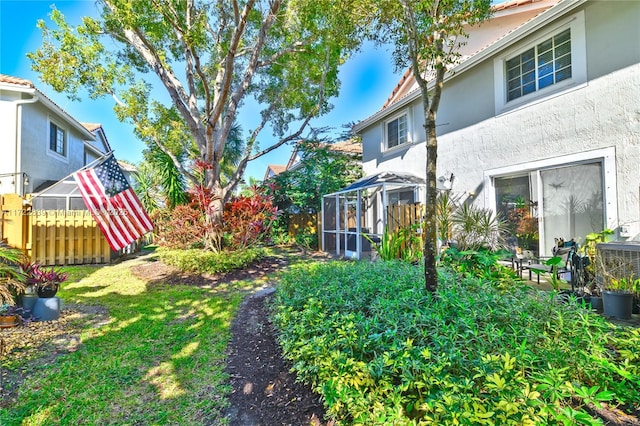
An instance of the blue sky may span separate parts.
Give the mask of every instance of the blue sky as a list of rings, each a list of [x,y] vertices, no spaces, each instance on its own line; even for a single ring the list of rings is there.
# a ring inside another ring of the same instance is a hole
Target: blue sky
[[[80,102],[72,102],[63,94],[57,93],[40,81],[38,76],[31,68],[26,53],[36,50],[41,44],[41,32],[36,27],[37,19],[44,19],[48,22],[52,3],[62,12],[70,24],[78,24],[82,15],[97,16],[97,9],[93,0],[70,1],[32,0],[0,0],[0,73],[31,80],[37,88],[81,122],[101,122],[117,158],[137,163],[142,159],[143,143],[135,138],[131,126],[117,120],[113,111],[113,99],[91,100],[87,97]],[[379,110],[397,82],[402,72],[394,72],[390,57],[390,52],[368,45],[343,65],[340,74],[342,83],[340,96],[331,100],[335,107],[330,113],[312,122],[313,127],[333,127],[339,131],[342,124],[359,121]],[[245,174],[247,181],[251,177],[262,179],[268,164],[286,164],[291,152],[291,146],[284,146],[270,154],[250,163]],[[245,131],[250,128],[250,123],[254,122],[255,112],[248,109],[240,117],[240,123]],[[263,131],[259,145],[265,149],[275,139]],[[160,89],[160,82],[151,82],[155,86]]]

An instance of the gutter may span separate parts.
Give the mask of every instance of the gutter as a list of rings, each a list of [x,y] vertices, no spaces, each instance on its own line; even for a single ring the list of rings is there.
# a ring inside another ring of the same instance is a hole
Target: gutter
[[[15,151],[15,155],[14,174],[15,172],[14,189],[20,196],[25,196],[25,186],[24,181],[21,177],[20,189],[22,190],[17,191],[18,185],[18,175],[22,177],[21,164],[21,133],[22,111],[22,105],[35,103],[39,100],[37,95],[33,94],[31,99],[24,99],[13,101],[13,102],[16,107],[16,116],[15,123],[16,129]]]
[[[553,20],[587,2],[589,0],[565,0],[549,8],[533,19],[525,23],[484,49],[480,51],[467,60],[463,62],[455,67],[445,75],[445,82],[451,78],[464,72],[469,70],[475,66],[506,47],[519,41]],[[361,121],[353,126],[353,132],[358,133],[385,117],[390,115],[421,97],[421,93],[419,89],[415,89],[393,104],[388,107],[377,112]],[[428,90],[432,90],[435,84],[433,79],[428,84]]]

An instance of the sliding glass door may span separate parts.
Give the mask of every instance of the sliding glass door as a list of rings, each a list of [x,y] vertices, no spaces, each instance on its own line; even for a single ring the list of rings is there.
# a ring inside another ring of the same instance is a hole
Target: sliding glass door
[[[588,233],[603,231],[604,227],[603,175],[601,162],[595,162],[554,168],[540,171],[540,176],[543,193],[543,200],[542,219],[544,239],[544,251],[549,254],[554,245],[554,238],[562,238],[566,240],[574,239],[581,244]]]
[[[536,255],[550,255],[557,237],[582,243],[588,233],[603,231],[605,224],[603,170],[603,164],[600,160],[588,162],[535,169],[494,178],[494,185],[496,200],[496,208],[509,223],[510,234],[507,240],[508,247],[517,251],[530,250]]]

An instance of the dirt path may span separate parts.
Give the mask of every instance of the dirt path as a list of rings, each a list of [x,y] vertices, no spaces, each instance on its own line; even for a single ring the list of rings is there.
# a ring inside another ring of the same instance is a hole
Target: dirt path
[[[323,408],[318,396],[311,391],[309,387],[296,382],[293,374],[289,372],[289,366],[283,359],[275,337],[275,330],[269,319],[265,303],[273,292],[274,288],[267,288],[247,297],[242,303],[231,330],[233,336],[228,348],[228,361],[227,370],[230,375],[233,389],[230,398],[231,408],[227,411],[231,426],[276,425],[321,425],[324,414]]]
[[[231,426],[274,426],[323,425],[324,411],[318,395],[311,391],[309,387],[296,382],[294,373],[289,372],[290,367],[282,357],[280,348],[277,343],[275,330],[269,319],[265,303],[276,289],[270,284],[265,284],[247,296],[241,304],[231,327],[232,338],[227,349],[227,371],[230,376],[232,391],[229,397],[230,405],[225,414],[229,418]],[[184,273],[158,261],[132,268],[132,273],[152,283],[164,283],[213,287],[239,280],[258,280],[285,268],[288,264],[286,258],[268,257],[244,269],[214,276]],[[294,253],[295,256],[308,256],[301,253]],[[309,255],[309,257],[325,257],[318,255]]]

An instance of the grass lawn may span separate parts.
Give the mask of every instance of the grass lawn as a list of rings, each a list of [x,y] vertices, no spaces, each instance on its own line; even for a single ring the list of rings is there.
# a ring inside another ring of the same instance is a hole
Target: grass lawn
[[[58,294],[66,302],[103,306],[108,310],[110,319],[104,326],[84,328],[78,350],[58,357],[55,362],[34,369],[21,388],[17,404],[0,410],[0,425],[152,424],[174,424],[187,425],[220,424],[221,410],[225,407],[227,390],[223,355],[229,336],[230,324],[246,290],[261,283],[246,281],[214,289],[146,282],[132,275],[130,268],[150,261],[149,256],[107,267],[70,267],[71,277]]]

